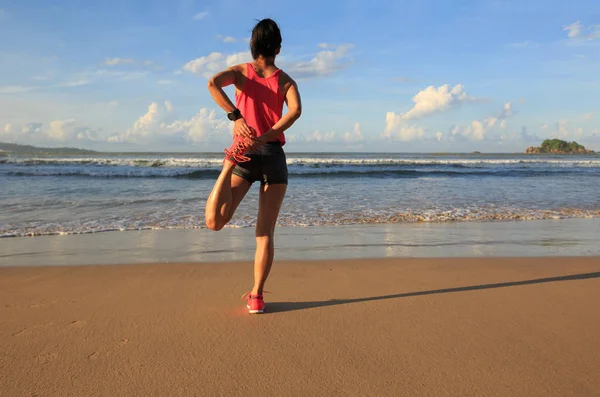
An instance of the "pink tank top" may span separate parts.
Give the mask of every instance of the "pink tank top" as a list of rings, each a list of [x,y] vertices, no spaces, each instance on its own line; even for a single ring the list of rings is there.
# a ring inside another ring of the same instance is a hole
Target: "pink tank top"
[[[284,98],[280,90],[279,83],[280,69],[276,70],[272,75],[267,78],[259,77],[251,63],[247,63],[247,67],[246,80],[242,91],[236,94],[236,105],[245,119],[248,125],[256,130],[258,137],[267,132],[281,119],[283,110]],[[285,136],[282,132],[276,140],[283,145],[285,144]]]

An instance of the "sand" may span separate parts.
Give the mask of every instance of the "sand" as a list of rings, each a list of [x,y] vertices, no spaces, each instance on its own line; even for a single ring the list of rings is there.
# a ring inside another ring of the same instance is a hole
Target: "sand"
[[[565,258],[371,259],[308,262],[298,261],[276,262],[268,287],[268,314],[249,316],[239,298],[250,286],[252,270],[249,263],[204,263],[55,267],[0,268],[0,396],[422,396],[600,396],[600,257]]]

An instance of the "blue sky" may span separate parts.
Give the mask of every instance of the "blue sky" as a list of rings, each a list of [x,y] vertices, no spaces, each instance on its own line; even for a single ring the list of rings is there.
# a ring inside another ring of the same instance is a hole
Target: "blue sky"
[[[206,90],[207,76],[232,64],[249,60],[248,39],[255,20],[271,16],[280,26],[284,40],[278,64],[298,81],[304,107],[302,117],[287,133],[289,151],[508,152],[519,152],[550,137],[577,141],[600,151],[600,11],[596,0],[569,2],[551,0],[375,1],[352,0],[341,3],[314,1],[173,0],[84,2],[78,1],[2,0],[0,10],[0,140],[44,146],[71,146],[104,150],[220,151],[231,141],[231,126]]]

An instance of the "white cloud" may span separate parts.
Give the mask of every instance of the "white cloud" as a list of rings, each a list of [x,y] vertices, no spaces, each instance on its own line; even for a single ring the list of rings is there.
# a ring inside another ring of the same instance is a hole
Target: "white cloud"
[[[386,126],[383,135],[384,138],[403,141],[410,141],[422,138],[424,135],[425,129],[422,127],[406,125],[402,114],[396,114],[393,112],[386,112]]]
[[[134,59],[124,58],[106,58],[104,62],[105,65],[112,66],[126,64],[130,64],[134,63]]]
[[[445,111],[461,103],[475,99],[467,94],[461,84],[458,84],[452,88],[447,84],[438,87],[430,86],[416,94],[411,100],[416,104],[407,112],[399,116],[403,119],[407,120],[420,118],[435,113]]]
[[[438,142],[443,140],[443,133],[438,131],[435,135],[436,139]]]
[[[318,129],[311,134],[311,135],[303,137],[303,141],[308,143],[312,142],[327,143],[331,142],[335,139],[336,133],[334,132],[321,133]]]
[[[188,120],[179,120],[175,118],[174,108],[170,101],[166,101],[162,104],[155,102],[150,104],[146,113],[138,119],[130,129],[123,133],[110,136],[107,142],[116,143],[134,143],[143,145],[154,143],[167,143],[204,142],[212,136],[221,136],[231,131],[231,125],[223,117],[217,117],[216,111],[203,108]]]
[[[90,79],[79,79],[75,80],[67,81],[52,85],[28,86],[6,86],[0,87],[0,94],[15,94],[33,91],[38,90],[56,88],[66,88],[77,87],[89,84],[93,81]]]
[[[38,88],[39,87],[31,86],[2,86],[4,87],[0,87],[0,94],[13,94],[26,92],[34,90]]]
[[[586,37],[590,40],[600,39],[600,25],[597,25],[592,28],[591,29],[591,33]]]
[[[514,113],[513,111],[511,102],[506,102],[504,105],[502,110],[498,118],[499,119],[503,120],[513,115]]]
[[[566,119],[560,119],[556,124],[556,130],[558,134],[562,137],[568,137],[569,135],[568,120]]]
[[[35,81],[47,81],[51,79],[52,77],[50,73],[44,73],[46,74],[41,74],[30,77],[29,79]]]
[[[218,52],[214,52],[206,56],[192,60],[182,67],[183,70],[209,78],[218,72],[237,64],[251,61],[252,59],[250,53],[246,51],[228,55]]]
[[[221,34],[217,34],[215,37],[216,39],[221,41],[224,43],[236,43],[238,40],[235,38],[231,36],[224,36]]]
[[[198,13],[194,15],[193,20],[199,21],[205,18],[209,15],[209,13],[204,11],[205,12],[198,12]]]
[[[328,45],[327,50],[317,52],[313,58],[309,61],[294,62],[282,60],[281,64],[282,68],[289,72],[292,76],[298,79],[325,76],[342,69],[348,66],[347,60],[350,51],[354,46],[350,44],[343,44],[338,46]],[[252,61],[251,54],[247,51],[230,54],[226,54],[218,52],[214,52],[190,61],[183,66],[181,70],[200,75],[206,78],[210,78],[216,73],[234,65]],[[219,38],[223,36],[216,36]]]
[[[58,88],[67,87],[77,87],[89,84],[91,83],[91,79],[80,79],[76,80],[68,81],[55,85],[54,87]]]
[[[582,25],[579,20],[573,23],[574,24],[563,26],[563,30],[568,32],[568,37],[571,38],[575,38],[580,36],[582,31]]]
[[[10,124],[5,125],[3,131],[0,131],[0,139],[12,142],[29,143],[33,142],[54,143],[62,143],[78,141],[95,141],[98,139],[97,130],[92,129],[86,125],[79,123],[73,119],[67,120],[52,120],[46,128],[43,123],[34,122],[18,126]]]
[[[23,93],[31,91],[48,90],[59,88],[75,88],[91,84],[102,80],[127,81],[140,79],[148,75],[149,71],[121,71],[100,69],[98,70],[88,71],[74,74],[70,80],[66,80],[55,84],[38,85],[28,86],[17,85],[11,86],[0,86],[0,94],[14,94]]]
[[[498,119],[494,118],[487,118],[482,121],[474,120],[464,131],[462,135],[470,139],[477,141],[484,140],[486,133],[490,131],[495,125]]]
[[[55,120],[50,123],[50,127],[47,133],[50,139],[58,141],[65,141],[69,138],[72,138],[72,132],[75,126],[75,122],[74,118],[69,120]]]
[[[583,115],[583,120],[590,120],[594,117],[594,113],[588,113]]]
[[[451,133],[453,137],[459,134],[468,139],[475,141],[479,141],[487,139],[489,133],[496,129],[503,130],[507,128],[507,119],[514,115],[514,111],[511,102],[506,102],[503,107],[500,113],[496,116],[487,117],[482,120],[474,120],[460,133],[460,127],[456,126],[455,125]]]
[[[349,44],[334,45],[322,43],[318,46],[327,50],[317,52],[313,58],[309,61],[295,62],[286,62],[282,63],[292,76],[300,79],[324,76],[343,69],[349,66],[349,53],[355,45]]]
[[[579,20],[573,23],[574,24],[564,26],[563,30],[568,32],[568,37],[571,39],[586,38],[584,39],[591,40],[600,39],[600,25],[595,25],[584,27]]]
[[[362,132],[361,132],[359,123],[356,123],[354,127],[353,132],[348,132],[344,134],[343,139],[344,141],[348,143],[357,142],[362,142],[364,139]]]
[[[115,109],[119,105],[118,101],[114,100],[112,101],[111,101],[107,103],[107,107],[110,109]]]

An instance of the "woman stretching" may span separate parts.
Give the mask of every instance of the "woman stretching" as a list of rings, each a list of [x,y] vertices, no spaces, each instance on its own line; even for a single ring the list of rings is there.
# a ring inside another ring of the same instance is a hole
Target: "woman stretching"
[[[205,214],[206,224],[211,230],[219,231],[230,221],[236,209],[254,182],[260,180],[259,204],[256,227],[256,249],[254,267],[254,285],[251,291],[244,296],[251,314],[264,312],[263,289],[274,259],[274,231],[280,208],[285,195],[288,181],[288,174],[285,154],[283,148],[285,141],[284,132],[301,116],[301,101],[297,85],[293,79],[275,65],[275,58],[280,53],[282,38],[277,24],[272,19],[263,19],[253,29],[250,44],[253,62],[236,65],[213,76],[208,83],[208,88],[215,102],[226,112],[229,119],[234,122],[233,132],[234,138],[232,146],[227,150],[222,170],[207,200]],[[222,88],[231,84],[235,85],[235,106]],[[284,101],[289,111],[282,117]]]

